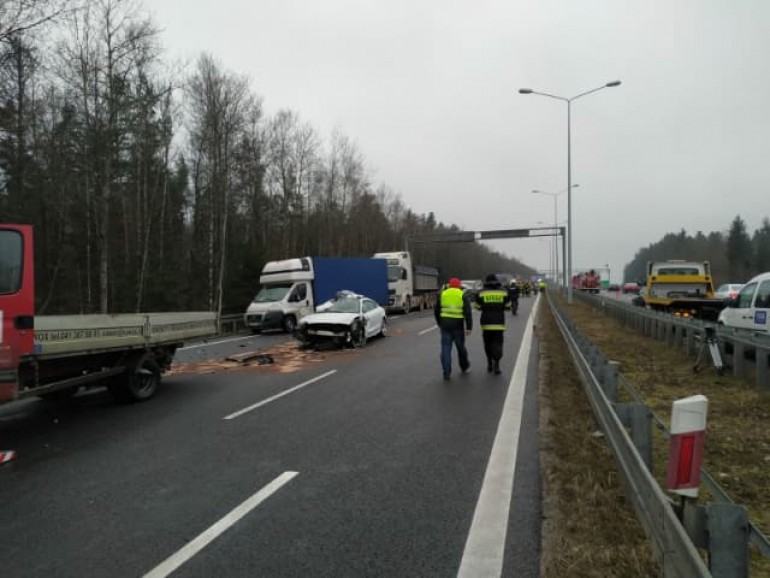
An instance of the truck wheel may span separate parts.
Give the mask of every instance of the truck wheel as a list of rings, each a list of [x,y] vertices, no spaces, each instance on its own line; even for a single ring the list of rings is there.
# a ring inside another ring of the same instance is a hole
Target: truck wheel
[[[292,315],[288,315],[284,317],[283,328],[287,333],[292,334],[295,332],[297,325],[296,318]]]
[[[117,377],[115,382],[107,386],[111,393],[121,402],[139,402],[147,400],[154,396],[160,383],[160,368],[151,352],[146,352],[133,367],[128,367],[125,374]]]

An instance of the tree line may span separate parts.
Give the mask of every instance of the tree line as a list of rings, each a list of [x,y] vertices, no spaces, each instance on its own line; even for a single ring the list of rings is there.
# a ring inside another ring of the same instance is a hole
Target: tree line
[[[677,233],[668,233],[660,240],[638,251],[631,262],[624,268],[624,280],[629,281],[643,281],[646,277],[647,262],[677,259],[699,261],[710,261],[712,273],[716,285],[727,283],[744,283],[757,274],[770,271],[770,220],[766,216],[762,221],[761,226],[750,235],[745,221],[738,214],[725,232],[712,232],[708,234],[699,231],[694,235],[688,235],[684,229]]]
[[[0,220],[35,226],[37,312],[46,314],[178,310],[242,311],[256,291],[260,271],[265,261],[305,255],[370,256],[375,252],[403,249],[408,236],[457,231],[458,227],[438,221],[434,213],[415,214],[386,183],[376,183],[359,146],[339,128],[326,138],[294,111],[285,108],[269,115],[248,77],[228,69],[211,54],[203,54],[188,68],[174,65],[164,57],[159,29],[136,0],[87,0],[77,5],[68,0],[0,0]],[[446,275],[479,278],[494,270],[529,275],[535,271],[480,244],[415,244],[418,262],[439,267]]]

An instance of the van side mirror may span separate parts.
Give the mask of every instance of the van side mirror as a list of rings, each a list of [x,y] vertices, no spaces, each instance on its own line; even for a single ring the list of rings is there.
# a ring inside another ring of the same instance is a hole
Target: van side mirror
[[[734,298],[729,298],[725,301],[728,303],[726,303],[728,308],[737,308],[738,306],[738,298],[736,297]]]

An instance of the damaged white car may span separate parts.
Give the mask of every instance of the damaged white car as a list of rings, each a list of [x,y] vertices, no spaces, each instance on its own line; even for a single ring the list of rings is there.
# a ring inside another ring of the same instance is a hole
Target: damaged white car
[[[305,346],[316,346],[327,343],[340,346],[363,347],[369,339],[375,336],[385,336],[387,328],[387,319],[385,310],[375,301],[364,296],[348,293],[342,295],[322,312],[309,315],[303,318],[297,329],[296,336]]]

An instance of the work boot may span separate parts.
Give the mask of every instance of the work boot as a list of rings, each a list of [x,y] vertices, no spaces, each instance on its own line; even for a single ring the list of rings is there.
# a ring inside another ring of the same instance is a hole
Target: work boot
[[[495,360],[493,366],[493,371],[495,375],[497,375],[501,374],[501,371],[499,365],[499,360]]]

